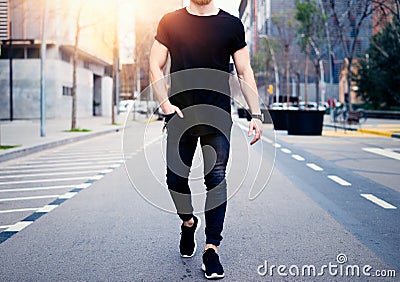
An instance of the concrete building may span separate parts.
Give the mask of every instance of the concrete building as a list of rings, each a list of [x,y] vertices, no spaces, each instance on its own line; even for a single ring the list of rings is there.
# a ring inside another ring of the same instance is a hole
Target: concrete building
[[[46,88],[46,118],[58,118],[71,116],[72,99],[71,95],[72,83],[72,60],[77,24],[77,15],[80,14],[79,26],[80,32],[78,50],[77,79],[77,117],[89,117],[95,115],[111,116],[112,80],[111,76],[112,52],[114,33],[113,23],[115,19],[111,4],[95,5],[97,1],[89,0],[83,6],[79,0],[64,1],[60,0],[48,1],[48,10],[46,30],[46,41],[47,51],[45,84]],[[16,0],[12,1],[0,1],[0,34],[6,41],[2,41],[0,61],[0,119],[10,119],[10,55],[12,58],[13,79],[12,81],[13,119],[34,119],[40,117],[40,48],[42,35],[43,1],[29,0]],[[10,49],[10,37],[14,41]],[[4,22],[11,22],[11,30],[9,25]]]

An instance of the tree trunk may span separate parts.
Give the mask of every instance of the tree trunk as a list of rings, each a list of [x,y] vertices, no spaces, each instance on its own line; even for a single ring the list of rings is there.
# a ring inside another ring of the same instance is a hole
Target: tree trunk
[[[352,58],[348,58],[349,63],[348,66],[347,80],[348,98],[348,105],[350,112],[352,109],[352,100],[351,96],[352,88],[352,80],[353,76],[352,69]]]
[[[320,70],[320,63],[319,65],[320,60],[318,58],[317,62],[314,67],[315,67],[316,73],[316,100],[317,106],[316,110],[318,110],[319,105],[320,101],[320,75],[321,77]]]
[[[309,65],[310,47],[308,42],[306,45],[306,54],[305,71],[305,108],[308,109],[308,81],[309,69]]]
[[[77,109],[77,71],[78,51],[78,47],[79,35],[78,31],[75,38],[75,42],[73,54],[73,78],[71,95],[72,97],[72,107],[71,126],[71,130],[73,130],[77,129],[76,115]]]
[[[290,48],[288,44],[286,45],[285,46],[285,54],[286,72],[286,98],[287,106],[289,105],[290,95],[290,69],[289,58],[289,54]]]

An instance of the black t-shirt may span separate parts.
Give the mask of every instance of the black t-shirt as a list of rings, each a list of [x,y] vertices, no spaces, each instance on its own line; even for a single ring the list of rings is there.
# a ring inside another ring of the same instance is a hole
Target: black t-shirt
[[[239,19],[220,9],[217,15],[207,16],[197,16],[189,13],[185,7],[176,11],[164,15],[158,26],[156,40],[168,48],[171,58],[171,89],[169,98],[171,103],[183,109],[196,105],[204,104],[215,106],[230,113],[229,65],[231,56],[238,50],[246,46],[244,28],[242,23]],[[197,113],[200,115],[205,113]]]

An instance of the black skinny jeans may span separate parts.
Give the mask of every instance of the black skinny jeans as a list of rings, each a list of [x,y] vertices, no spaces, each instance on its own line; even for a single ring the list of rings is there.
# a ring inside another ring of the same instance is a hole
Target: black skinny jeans
[[[191,197],[191,191],[188,182],[188,178],[198,139],[200,139],[203,154],[204,170],[205,174],[204,178],[207,191],[205,207],[205,216],[206,226],[205,230],[206,238],[206,244],[213,244],[218,246],[222,238],[221,234],[223,227],[227,203],[226,167],[229,158],[230,142],[230,134],[217,133],[195,136],[187,131],[180,136],[172,128],[168,128],[167,147],[167,184],[178,214],[180,218],[184,221],[190,220],[193,215],[193,209]]]

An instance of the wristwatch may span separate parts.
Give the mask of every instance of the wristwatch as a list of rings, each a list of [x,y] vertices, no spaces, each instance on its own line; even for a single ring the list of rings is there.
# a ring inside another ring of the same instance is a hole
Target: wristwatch
[[[262,114],[251,114],[251,116],[252,118],[262,120],[260,121],[264,122],[264,115]]]

